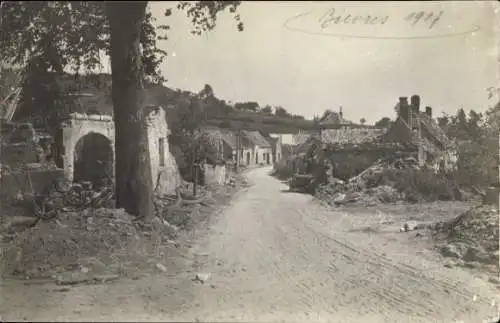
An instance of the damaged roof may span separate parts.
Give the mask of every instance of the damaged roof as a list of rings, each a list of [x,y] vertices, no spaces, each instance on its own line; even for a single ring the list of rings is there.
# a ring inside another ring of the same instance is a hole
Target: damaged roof
[[[414,128],[418,125],[416,120],[420,120],[421,125],[427,129],[431,136],[433,136],[444,148],[448,147],[452,145],[452,141],[448,138],[444,130],[438,124],[435,120],[424,112],[419,112],[418,114],[411,112],[411,117],[412,124]],[[418,133],[413,133],[414,141],[418,142]],[[402,119],[403,123],[410,129],[410,127],[406,121]]]
[[[345,145],[349,144],[354,145],[380,141],[382,136],[388,131],[386,129],[369,127],[350,127],[346,126],[336,129],[327,129],[323,130],[321,135],[322,141],[326,144]]]
[[[294,152],[298,155],[303,155],[307,153],[311,148],[314,144],[318,147],[322,147],[322,143],[320,139],[316,137],[312,136],[308,138],[303,142],[295,147]]]
[[[324,115],[319,121],[320,126],[324,127],[325,126],[339,125],[350,124],[351,122],[346,119],[344,119],[341,113],[332,111],[331,110],[327,110]]]
[[[271,144],[261,135],[259,131],[251,131],[243,130],[242,132],[245,137],[253,144],[264,148],[271,147]]]
[[[231,131],[224,129],[223,129],[216,127],[203,127],[203,132],[208,134],[213,137],[213,138],[222,140],[233,149],[237,149],[237,144],[236,135]]]

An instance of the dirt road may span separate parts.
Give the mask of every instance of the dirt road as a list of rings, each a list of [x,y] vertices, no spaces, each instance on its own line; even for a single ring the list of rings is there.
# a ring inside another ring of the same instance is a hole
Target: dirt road
[[[329,211],[315,202],[311,196],[285,192],[286,186],[268,175],[269,169],[250,170],[247,177],[254,185],[237,196],[229,207],[221,212],[203,235],[197,238],[178,272],[156,274],[136,280],[120,280],[114,284],[76,287],[64,292],[54,292],[54,286],[14,286],[5,281],[2,290],[1,316],[5,319],[50,320],[192,321],[341,322],[488,322],[498,313],[499,291],[491,284],[459,268],[446,268],[436,254],[424,248],[422,240],[416,240],[413,234],[399,233],[396,226],[375,232],[366,229],[376,216],[372,214],[352,215]],[[204,284],[191,280],[196,273],[206,273],[211,275]]]

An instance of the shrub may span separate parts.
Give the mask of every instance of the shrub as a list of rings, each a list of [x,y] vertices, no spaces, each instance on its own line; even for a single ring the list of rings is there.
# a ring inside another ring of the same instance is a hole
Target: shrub
[[[291,164],[286,162],[282,160],[274,164],[272,175],[281,180],[286,180],[291,178],[294,174],[295,173],[293,168]]]
[[[461,198],[457,185],[454,180],[450,180],[441,174],[437,174],[428,169],[405,169],[403,170],[387,170],[378,175],[377,179],[371,182],[372,185],[378,181],[376,186],[383,185],[387,185],[392,186],[404,194],[407,200],[411,202],[445,200],[456,200]]]

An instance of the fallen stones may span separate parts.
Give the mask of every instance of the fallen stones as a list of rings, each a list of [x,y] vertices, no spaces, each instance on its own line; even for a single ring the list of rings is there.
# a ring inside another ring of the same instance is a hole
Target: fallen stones
[[[162,265],[164,264],[157,263],[155,266],[158,270],[164,273],[168,271],[167,270],[166,266]]]
[[[453,244],[449,244],[444,246],[440,249],[441,254],[445,257],[457,258],[457,259],[461,258],[461,253],[457,246]]]
[[[199,282],[203,284],[209,279],[211,275],[208,273],[197,273],[193,280]]]

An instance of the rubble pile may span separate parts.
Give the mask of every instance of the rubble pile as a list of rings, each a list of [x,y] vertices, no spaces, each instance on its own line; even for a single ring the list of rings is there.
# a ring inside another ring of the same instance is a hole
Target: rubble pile
[[[0,238],[6,247],[2,264],[2,272],[28,278],[45,278],[65,275],[76,270],[79,274],[98,271],[108,274],[125,274],[128,269],[132,271],[139,267],[149,264],[151,259],[163,259],[166,249],[178,245],[175,241],[180,231],[191,229],[193,224],[208,217],[213,211],[213,206],[222,199],[231,197],[234,192],[246,183],[237,178],[231,178],[228,185],[217,187],[198,187],[196,198],[192,194],[192,183],[187,183],[179,188],[176,196],[156,196],[155,201],[156,213],[151,222],[138,219],[121,209],[99,207],[101,201],[113,197],[96,193],[106,190],[92,190],[91,186],[84,184],[73,185],[69,188],[64,189],[60,187],[51,191],[44,205],[52,205],[48,212],[56,210],[51,217],[32,217],[35,221],[22,231],[2,230]]]
[[[319,187],[315,196],[331,205],[358,204],[356,205],[372,206],[381,203],[394,203],[400,201],[406,201],[415,202],[427,199],[430,199],[429,195],[436,194],[436,199],[440,199],[439,193],[434,192],[432,187],[425,192],[420,192],[421,188],[410,180],[408,176],[412,170],[416,171],[419,167],[416,159],[412,157],[407,157],[403,158],[398,158],[379,160],[359,174],[351,178],[347,181],[343,181],[332,176],[332,170],[327,171],[327,182]]]
[[[137,229],[132,216],[122,210],[106,209],[87,209],[79,212],[72,211],[59,214],[56,219],[48,221],[40,221],[37,225],[22,232],[5,238],[10,238],[12,245],[7,256],[8,270],[14,274],[29,277],[45,277],[60,273],[78,266],[88,258],[96,258],[105,263],[113,263],[118,261],[120,256],[135,252],[140,254],[143,250],[139,245],[141,233]]]
[[[433,231],[433,236],[440,246],[440,250],[443,256],[459,259],[465,262],[476,262],[486,264],[498,265],[499,259],[499,226],[498,211],[496,206],[488,205],[483,205],[472,208],[451,221],[437,223],[432,227]]]

